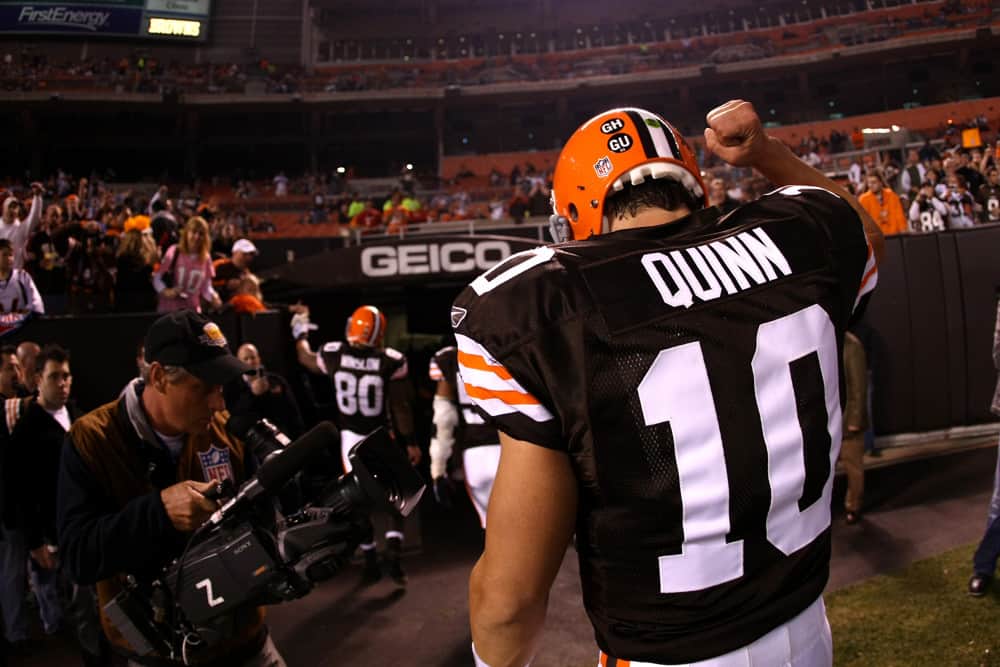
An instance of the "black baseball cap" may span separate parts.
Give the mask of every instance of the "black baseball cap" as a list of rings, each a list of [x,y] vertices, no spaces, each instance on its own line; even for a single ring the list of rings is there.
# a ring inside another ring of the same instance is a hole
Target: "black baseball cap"
[[[156,320],[149,329],[145,338],[145,360],[149,363],[158,362],[163,365],[180,366],[199,379],[211,385],[221,385],[252,369],[230,353],[226,339],[217,325],[201,315],[191,310],[181,310],[169,313]]]

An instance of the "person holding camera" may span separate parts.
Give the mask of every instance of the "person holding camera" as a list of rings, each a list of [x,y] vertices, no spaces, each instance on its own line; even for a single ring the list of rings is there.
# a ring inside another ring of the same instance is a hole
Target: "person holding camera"
[[[305,429],[299,408],[289,383],[282,376],[267,370],[264,366],[258,348],[251,343],[245,343],[238,348],[236,357],[250,368],[249,372],[234,380],[227,385],[224,392],[227,407],[232,414],[245,414],[253,417],[255,421],[266,419],[292,440],[303,434]]]
[[[253,475],[257,466],[247,446],[227,433],[222,386],[250,369],[230,353],[226,339],[216,325],[189,309],[166,314],[151,325],[144,344],[149,379],[135,378],[118,400],[100,407],[78,419],[71,428],[61,457],[57,509],[59,548],[63,565],[72,579],[81,585],[96,583],[103,631],[116,651],[128,657],[131,665],[180,665],[180,655],[139,655],[106,613],[106,605],[122,591],[127,578],[133,578],[144,592],[161,575],[167,565],[182,554],[192,534],[221,506],[212,493],[227,479],[237,487]],[[227,614],[224,635],[207,648],[188,648],[190,664],[283,667],[285,663],[269,638],[260,607],[246,606]]]
[[[934,185],[929,181],[924,181],[909,208],[909,219],[911,231],[918,232],[936,232],[945,230],[945,222],[949,215],[949,208],[935,193]]]

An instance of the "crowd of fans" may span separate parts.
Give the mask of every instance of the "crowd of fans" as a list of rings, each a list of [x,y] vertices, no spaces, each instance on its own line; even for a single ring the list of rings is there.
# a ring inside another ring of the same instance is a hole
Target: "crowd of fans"
[[[952,0],[929,3],[918,15],[905,5],[859,4],[828,2],[829,7],[813,6],[804,14],[777,12],[766,29],[743,17],[710,15],[690,17],[661,30],[647,29],[617,37],[591,36],[589,27],[576,29],[573,40],[558,42],[529,55],[513,47],[496,53],[471,49],[472,35],[449,47],[443,37],[430,57],[395,56],[353,41],[351,56],[341,54],[329,60],[346,64],[308,73],[301,67],[260,60],[252,63],[183,64],[163,61],[144,52],[116,60],[108,58],[56,63],[42,51],[29,46],[16,53],[6,52],[0,62],[0,87],[6,90],[58,92],[83,88],[135,93],[278,93],[329,92],[454,85],[471,86],[514,81],[542,81],[602,75],[615,75],[704,64],[756,59],[891,39],[928,30],[950,29],[986,24],[993,20],[989,3],[984,0]],[[375,53],[378,63],[366,64],[360,61]]]
[[[489,174],[473,174],[467,167],[436,189],[424,190],[412,171],[404,168],[399,179],[381,179],[382,190],[354,187],[350,173],[323,173],[289,177],[282,171],[266,182],[235,178],[229,186],[194,184],[173,189],[163,185],[148,197],[116,186],[98,176],[76,179],[61,171],[43,182],[10,186],[3,196],[0,229],[0,307],[5,312],[66,313],[139,312],[208,307],[253,312],[266,308],[258,280],[249,268],[258,250],[247,237],[301,230],[309,235],[396,234],[407,228],[449,221],[472,221],[508,224],[549,216],[552,167],[526,163],[504,173],[494,167]],[[1000,140],[983,117],[941,128],[941,138],[903,151],[861,151],[859,131],[819,137],[809,131],[796,150],[810,164],[849,164],[840,175],[887,234],[938,231],[1000,221]],[[750,172],[724,167],[705,154],[701,158],[712,204],[728,208],[759,197],[770,185]],[[972,127],[981,141],[977,147],[962,147],[962,137]]]
[[[102,181],[82,178],[71,185],[71,177],[62,172],[47,181],[30,184],[30,197],[23,199],[16,188],[3,195],[3,219],[0,225],[0,300],[5,312],[28,311],[40,314],[75,314],[114,312],[168,312],[184,308],[201,309],[202,300],[215,308],[230,307],[240,312],[256,312],[264,309],[258,280],[249,268],[257,251],[252,242],[240,235],[248,228],[238,213],[226,216],[190,197],[170,198],[165,185],[145,201],[128,190],[117,191]]]

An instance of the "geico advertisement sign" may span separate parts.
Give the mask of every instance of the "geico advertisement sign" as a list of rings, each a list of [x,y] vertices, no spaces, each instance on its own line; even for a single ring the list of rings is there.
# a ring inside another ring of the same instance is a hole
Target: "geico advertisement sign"
[[[364,247],[361,253],[361,267],[364,275],[373,278],[440,273],[468,273],[488,270],[511,255],[512,251],[509,243],[505,241],[483,241],[479,242],[454,242]]]

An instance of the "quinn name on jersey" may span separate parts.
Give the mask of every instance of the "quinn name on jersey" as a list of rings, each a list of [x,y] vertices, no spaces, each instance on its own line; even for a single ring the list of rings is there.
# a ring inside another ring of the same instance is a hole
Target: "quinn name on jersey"
[[[847,324],[877,281],[876,263],[856,211],[840,197],[816,187],[785,187],[725,215],[710,207],[670,224],[620,231],[518,254],[476,279],[458,298],[452,313],[466,393],[492,424],[512,437],[569,453],[579,481],[578,548],[585,603],[603,652],[661,664],[696,662],[745,646],[803,611],[820,596],[828,578],[831,487],[841,436],[840,348]]]

